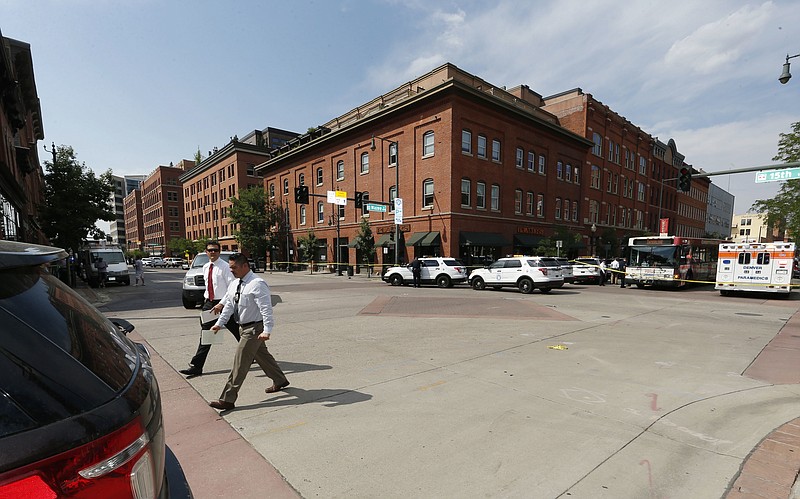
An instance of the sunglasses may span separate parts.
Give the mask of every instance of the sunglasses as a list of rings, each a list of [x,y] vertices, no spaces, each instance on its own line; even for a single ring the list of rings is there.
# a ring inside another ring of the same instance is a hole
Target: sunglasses
[[[220,252],[220,249],[216,248],[208,248],[207,247],[206,252]]]

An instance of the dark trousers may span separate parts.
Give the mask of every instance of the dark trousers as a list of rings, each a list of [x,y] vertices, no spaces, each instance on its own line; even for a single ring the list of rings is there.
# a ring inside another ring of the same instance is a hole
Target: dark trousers
[[[207,345],[199,344],[195,354],[190,361],[190,367],[196,368],[202,370],[205,363],[211,347],[211,345]],[[231,317],[225,325],[225,326],[235,338],[238,343],[240,338],[239,329],[239,324]],[[205,311],[212,309],[221,300],[205,300],[201,310]],[[209,329],[215,323],[203,324],[201,322],[201,329],[204,327]]]
[[[421,285],[421,270],[412,270],[413,282],[413,287],[420,287]]]

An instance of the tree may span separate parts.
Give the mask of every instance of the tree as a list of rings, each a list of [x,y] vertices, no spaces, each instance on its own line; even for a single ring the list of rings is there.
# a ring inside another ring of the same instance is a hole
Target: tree
[[[179,255],[181,257],[188,253],[191,257],[198,253],[198,251],[194,241],[184,238],[172,238],[168,244],[168,248],[171,254],[175,255]]]
[[[280,224],[283,219],[283,211],[275,205],[273,201],[267,199],[266,193],[263,187],[257,186],[241,191],[238,198],[229,198],[232,204],[228,211],[228,216],[232,224],[238,224],[239,228],[234,234],[240,246],[255,259],[264,257],[267,249],[274,243],[272,239],[273,227]]]
[[[794,240],[800,233],[800,180],[788,180],[783,182],[777,195],[770,199],[756,201],[750,208],[758,213],[766,213],[767,225],[787,230]],[[793,131],[787,134],[781,133],[778,143],[778,153],[772,160],[787,162],[800,162],[800,122],[796,122],[791,125]]]
[[[312,228],[306,236],[298,237],[297,244],[300,251],[300,261],[311,262],[309,266],[311,273],[313,273],[313,260],[315,256],[315,251],[318,246],[318,240]]]
[[[367,218],[362,217],[360,224],[360,229],[355,239],[355,245],[361,252],[363,261],[367,266],[369,277],[371,274],[371,269],[370,264],[373,263],[376,252],[374,237]]]
[[[198,148],[194,156],[195,165],[199,165],[203,160],[204,159],[199,147],[198,145]]]
[[[62,145],[56,148],[55,161],[45,161],[45,195],[44,206],[40,208],[39,221],[45,234],[55,246],[77,250],[81,242],[89,236],[96,238],[105,238],[105,233],[94,225],[98,220],[111,221],[115,218],[110,201],[113,192],[112,173],[109,169],[98,177],[83,163],[79,163],[72,147]]]

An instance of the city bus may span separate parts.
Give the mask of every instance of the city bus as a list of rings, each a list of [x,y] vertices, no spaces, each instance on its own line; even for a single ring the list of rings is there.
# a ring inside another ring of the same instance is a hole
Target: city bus
[[[629,256],[626,274],[626,283],[637,286],[682,287],[693,283],[706,282],[715,283],[716,276],[719,246],[724,241],[717,239],[693,238],[674,236],[644,236],[629,238]]]
[[[792,278],[796,271],[796,248],[794,242],[754,243],[734,243],[730,242],[720,244],[719,251],[719,263],[715,287],[724,297],[736,292],[750,292],[773,293],[788,297],[792,290]]]

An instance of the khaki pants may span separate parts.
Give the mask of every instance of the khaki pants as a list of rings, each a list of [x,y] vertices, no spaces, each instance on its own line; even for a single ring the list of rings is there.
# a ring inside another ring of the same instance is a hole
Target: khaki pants
[[[264,341],[259,340],[258,336],[263,330],[263,323],[259,322],[254,324],[240,327],[240,338],[234,359],[234,364],[220,398],[222,401],[234,403],[238,397],[238,393],[248,373],[254,358],[266,375],[277,385],[284,384],[287,380],[274,357],[269,352]]]

